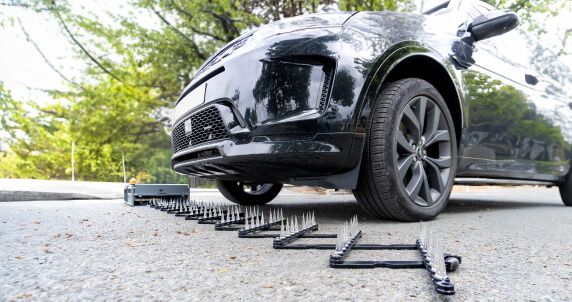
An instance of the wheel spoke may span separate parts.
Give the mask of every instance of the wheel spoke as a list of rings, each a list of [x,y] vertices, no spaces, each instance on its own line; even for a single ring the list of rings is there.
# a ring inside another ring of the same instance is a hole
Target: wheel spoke
[[[426,123],[425,132],[424,130],[423,136],[428,139],[434,136],[436,131],[438,130],[438,128],[442,113],[441,112],[437,105],[434,105],[434,106],[430,113],[429,112],[429,117]]]
[[[411,144],[407,140],[401,130],[398,129],[396,136],[396,138],[398,146],[399,147],[404,151],[405,151],[411,154],[411,153],[415,152],[414,151]]]
[[[449,131],[445,130],[437,130],[428,140],[425,144],[426,147],[430,146],[436,142],[446,141],[450,141],[450,135]]]
[[[422,186],[423,182],[423,176],[422,165],[418,162],[413,168],[413,175],[406,188],[406,190],[410,198],[414,201],[415,201],[418,196]]]
[[[443,194],[445,187],[440,172],[442,171],[435,164],[430,161],[425,161],[426,165],[426,169],[425,170],[428,177],[431,183],[435,188],[436,186],[436,190]]]
[[[412,110],[410,106],[406,106],[403,113],[404,118],[408,120],[409,123],[406,123],[414,127],[413,132],[412,134],[416,136],[416,139],[419,139],[421,135],[421,127],[418,120],[416,115],[415,114]]]
[[[398,172],[400,180],[402,181],[406,174],[409,170],[414,160],[415,155],[409,155],[407,156],[402,158],[398,160]]]
[[[423,183],[421,192],[428,206],[430,206],[434,204],[433,198],[431,194],[431,189],[427,175],[424,168],[422,168]]]
[[[423,134],[424,132],[425,123],[425,119],[427,104],[428,99],[426,97],[422,96],[420,98],[419,96],[417,117],[419,122],[420,128],[420,133]]]
[[[451,166],[451,157],[442,157],[436,158],[426,157],[427,160],[434,164],[439,168],[441,169],[446,168],[450,168]]]

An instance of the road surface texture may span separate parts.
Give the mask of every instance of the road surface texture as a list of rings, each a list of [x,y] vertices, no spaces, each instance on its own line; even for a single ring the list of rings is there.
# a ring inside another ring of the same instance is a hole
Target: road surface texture
[[[353,270],[330,269],[326,264],[330,251],[302,250],[272,250],[272,239],[238,239],[236,232],[215,232],[212,225],[202,225],[146,207],[128,207],[119,200],[78,200],[70,201],[0,202],[0,301],[21,300],[168,300],[215,301],[366,301],[439,300],[424,269],[396,270],[387,269]],[[556,189],[531,188],[498,189],[490,188],[471,193],[455,192],[445,212],[429,224],[446,250],[463,256],[463,262],[458,271],[450,275],[457,292],[452,300],[511,301],[572,301],[572,208],[564,208]],[[265,208],[283,208],[285,213],[291,214],[314,210],[321,232],[335,232],[339,224],[357,213],[364,233],[363,243],[413,243],[419,230],[419,223],[404,223],[373,220],[361,211],[352,195],[327,195],[305,194],[286,191]],[[354,251],[351,259],[417,259],[415,251]],[[223,201],[222,196],[215,192],[193,193],[195,199]]]

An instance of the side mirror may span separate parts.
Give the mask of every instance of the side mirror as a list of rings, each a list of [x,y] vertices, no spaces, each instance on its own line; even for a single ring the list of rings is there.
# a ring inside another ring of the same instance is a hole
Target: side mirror
[[[504,11],[495,11],[481,15],[474,19],[472,23],[468,25],[467,31],[470,32],[474,41],[478,41],[500,35],[510,31],[519,25],[519,21],[518,17],[514,12]]]

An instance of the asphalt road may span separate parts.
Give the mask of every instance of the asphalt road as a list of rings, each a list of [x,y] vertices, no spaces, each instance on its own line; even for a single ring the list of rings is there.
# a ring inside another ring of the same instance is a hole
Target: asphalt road
[[[235,232],[215,232],[212,225],[202,225],[146,207],[129,208],[119,200],[80,200],[70,201],[0,202],[0,300],[156,300],[231,301],[349,301],[438,300],[426,272],[420,269],[396,270],[387,269],[353,270],[331,270],[326,264],[330,251],[272,250],[272,239],[239,239]],[[458,271],[451,274],[457,293],[453,300],[538,301],[572,301],[572,209],[563,206],[555,189],[520,188],[484,190],[474,193],[454,193],[446,211],[430,224],[446,250],[463,256],[463,262]],[[291,214],[314,210],[321,232],[335,232],[339,224],[355,213],[359,214],[364,243],[413,243],[420,227],[417,223],[402,223],[372,220],[360,210],[352,195],[311,195],[285,193],[265,208],[281,208]],[[351,259],[416,259],[416,252],[355,251]],[[196,199],[223,201],[219,193],[194,193]]]

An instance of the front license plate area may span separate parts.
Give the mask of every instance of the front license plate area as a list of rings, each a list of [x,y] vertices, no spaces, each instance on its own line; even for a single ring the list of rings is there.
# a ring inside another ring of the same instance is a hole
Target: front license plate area
[[[173,117],[173,121],[178,120],[181,116],[204,103],[205,92],[206,88],[206,83],[204,83],[197,87],[183,98],[176,106],[174,110]]]

